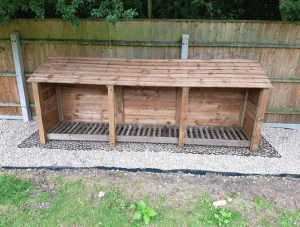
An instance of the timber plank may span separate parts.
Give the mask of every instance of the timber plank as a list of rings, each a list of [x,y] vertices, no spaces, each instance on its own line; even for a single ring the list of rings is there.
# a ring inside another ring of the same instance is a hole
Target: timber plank
[[[189,87],[183,87],[182,96],[181,106],[180,121],[179,139],[179,143],[178,147],[182,149],[184,146],[184,140],[186,133],[185,134],[186,126],[185,128],[186,120],[186,112],[188,100]]]
[[[108,97],[109,121],[109,130],[110,146],[115,146],[115,108],[114,91],[114,87],[112,85],[108,85]]]
[[[32,85],[35,102],[36,112],[37,116],[37,120],[39,129],[40,140],[42,144],[45,144],[47,142],[46,119],[45,119],[43,103],[42,92],[41,84],[39,83],[33,83]]]

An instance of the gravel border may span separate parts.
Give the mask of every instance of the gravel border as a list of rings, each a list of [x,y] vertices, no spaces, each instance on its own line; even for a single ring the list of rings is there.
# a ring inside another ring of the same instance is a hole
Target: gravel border
[[[136,147],[138,143],[126,143],[126,147],[121,152],[115,149],[122,146],[118,145],[113,149],[108,148],[108,142],[96,150],[75,150],[51,149],[35,147],[27,148],[20,148],[17,146],[38,130],[36,121],[25,122],[18,120],[0,120],[0,153],[1,157],[0,162],[0,166],[31,167],[52,166],[69,167],[105,167],[126,168],[130,169],[137,168],[145,169],[150,168],[164,170],[186,169],[191,170],[198,170],[220,172],[230,172],[254,174],[300,174],[300,132],[294,130],[278,128],[269,128],[263,127],[262,132],[263,136],[281,156],[281,158],[272,158],[257,156],[219,155],[215,155],[169,152],[176,145],[172,144],[166,144],[161,148],[160,152],[153,152],[159,144],[140,144],[139,151]]]
[[[37,131],[30,136],[17,146],[20,148],[31,148],[35,147],[47,149],[79,150],[91,150],[104,149],[107,151],[117,151],[121,152],[125,151],[130,152],[143,152],[147,150],[150,152],[156,152],[167,151],[171,153],[199,154],[214,155],[227,155],[250,156],[272,157],[279,158],[282,157],[262,135],[260,138],[259,144],[257,152],[251,152],[249,148],[241,147],[212,146],[189,145],[185,145],[184,149],[179,149],[177,144],[136,143],[121,142],[117,142],[115,147],[110,147],[108,142],[80,141],[68,141],[50,140],[45,144],[41,144],[40,141],[39,132]]]

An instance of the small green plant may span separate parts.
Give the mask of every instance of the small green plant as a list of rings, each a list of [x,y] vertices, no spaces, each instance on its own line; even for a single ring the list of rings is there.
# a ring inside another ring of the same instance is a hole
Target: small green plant
[[[123,178],[124,176],[124,171],[120,171],[120,177]]]
[[[250,209],[247,205],[246,209],[249,214],[250,210]]]
[[[250,184],[249,180],[248,182],[247,180],[247,184]]]
[[[260,205],[264,204],[264,202],[258,198],[254,198],[253,201],[254,203]]]
[[[240,192],[237,192],[237,198],[241,198],[242,197]]]
[[[125,200],[122,200],[119,205],[121,206],[119,207],[125,207],[126,205],[124,201]]]
[[[156,216],[157,214],[154,210],[153,208],[146,207],[146,205],[144,201],[139,201],[141,202],[137,202],[138,211],[136,211],[133,217],[134,220],[139,220],[143,217],[145,223],[148,224],[149,224],[150,220],[150,217]]]
[[[228,224],[230,222],[231,218],[231,212],[225,210],[224,208],[222,209],[217,208],[217,210],[216,208],[214,213],[213,211],[213,218],[209,219],[206,217],[202,218],[202,220],[208,224],[212,224],[214,223],[220,225],[218,226],[222,226],[224,224]]]
[[[126,182],[124,178],[122,181],[122,183],[124,183],[125,185]]]
[[[257,183],[259,183],[259,179],[258,179],[254,181]]]
[[[226,194],[228,197],[232,197],[234,195],[230,193],[226,193]]]
[[[241,176],[241,178],[245,178],[245,176]]]
[[[2,168],[0,166],[0,171],[2,171]],[[1,53],[1,52],[0,51],[0,53]]]

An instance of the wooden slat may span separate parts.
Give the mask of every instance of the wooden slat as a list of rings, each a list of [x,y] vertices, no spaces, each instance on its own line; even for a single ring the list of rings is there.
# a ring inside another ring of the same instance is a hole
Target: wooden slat
[[[245,136],[243,135],[239,129],[240,128],[235,128],[235,129],[241,138],[242,140],[246,140]]]
[[[116,123],[124,123],[124,88],[123,86],[119,86],[115,88],[116,94]]]
[[[246,110],[248,97],[249,89],[246,89],[245,92],[244,98],[242,104],[240,115],[239,122],[239,127],[243,127],[244,119]]]
[[[171,131],[172,133],[171,129],[171,125],[168,126],[169,132],[169,137],[172,137],[172,134]]]
[[[61,133],[68,133],[68,131],[77,123],[75,122],[69,122],[67,126]]]
[[[103,123],[101,123],[94,132],[93,135],[98,134],[100,132],[101,128],[103,125]]]
[[[82,134],[86,134],[91,130],[94,125],[94,124],[91,123],[86,129],[87,130],[84,130]]]
[[[59,85],[58,83],[55,88],[56,90],[57,107],[58,108],[59,118],[60,121],[64,121],[64,119],[63,109],[62,102],[61,91]]]
[[[210,130],[214,140],[215,138],[216,140],[216,136],[214,132],[214,128],[213,127],[209,127]]]
[[[124,135],[125,131],[126,131],[127,125],[125,124],[123,129],[120,135]]]
[[[204,128],[202,127],[198,127],[199,130],[201,135],[201,139],[205,139],[205,137],[202,129]]]
[[[235,136],[236,140],[240,140],[239,136],[237,135],[234,129],[235,128],[230,127],[230,129],[233,135]]]
[[[108,85],[108,97],[109,121],[109,130],[110,146],[115,146],[115,108],[114,103],[115,105],[114,94],[114,87],[112,85]]]
[[[132,126],[133,125],[129,125],[129,127],[127,131],[126,136],[129,136]]]
[[[72,134],[77,134],[81,128],[84,124],[84,122],[83,122],[79,124],[75,130],[70,133]]]
[[[52,129],[50,129],[48,133],[50,133],[54,131],[58,128],[64,123],[62,122],[57,123]]]
[[[178,147],[182,149],[184,146],[185,133],[186,127],[185,128],[186,120],[186,109],[188,101],[188,99],[189,87],[184,87],[182,93],[181,111],[180,116],[180,123],[179,138],[179,142]]]
[[[220,129],[224,138],[226,139],[224,140],[228,140],[228,138],[225,132],[223,127],[220,127]]]
[[[137,136],[140,136],[141,131],[142,127],[142,125],[139,125],[139,130],[138,128]]]
[[[81,128],[76,134],[81,134],[85,131],[89,124],[90,123],[85,123]]]
[[[208,139],[211,139],[210,135],[206,126],[204,128],[206,135]]]
[[[156,125],[154,125],[153,134],[152,136],[155,137],[156,135]]]
[[[268,98],[269,89],[262,89],[260,93],[259,99],[257,112],[255,121],[254,128],[252,136],[250,150],[253,152],[257,152],[260,136],[262,126],[264,117],[265,109],[267,104]]]
[[[143,128],[142,136],[145,136],[145,133],[148,125],[144,125],[144,130]]]
[[[161,137],[161,125],[159,125],[158,137]]]
[[[97,128],[99,125],[98,123],[95,123],[91,129],[87,134],[93,134],[93,133]]]
[[[131,136],[134,136],[136,129],[137,125],[134,125],[134,127],[132,131]]]
[[[125,125],[122,124],[117,125],[119,126],[117,130],[116,131],[116,135],[119,135],[123,126]],[[141,125],[140,124],[140,126],[141,126]]]
[[[76,129],[79,124],[79,122],[76,122],[75,125],[73,125],[71,129],[66,132],[66,134],[68,134],[72,133],[72,131]]]
[[[222,137],[219,132],[219,127],[214,127],[216,130],[216,132],[218,139],[222,139]]]
[[[188,127],[190,132],[190,138],[194,138],[193,134],[192,127]]]
[[[234,139],[229,130],[228,127],[225,127],[225,132],[226,130],[228,137],[229,135],[230,140],[234,140]]]
[[[148,132],[147,136],[150,137],[152,126],[150,125],[148,125]]]
[[[196,136],[196,138],[199,138],[199,134],[196,126],[192,128],[194,129]]]

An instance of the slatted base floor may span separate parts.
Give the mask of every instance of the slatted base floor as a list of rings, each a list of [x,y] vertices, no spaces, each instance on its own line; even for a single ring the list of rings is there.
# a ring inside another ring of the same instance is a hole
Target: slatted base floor
[[[186,126],[185,144],[210,145],[227,146],[250,147],[250,138],[242,128],[234,127],[200,126]],[[116,141],[123,142],[140,142],[163,143],[178,143],[179,133],[179,126],[169,125],[159,125],[125,124],[116,124]],[[59,123],[48,132],[47,137],[52,140],[77,140],[100,141],[109,141],[109,123],[97,123],[75,122],[68,122],[64,121]]]

